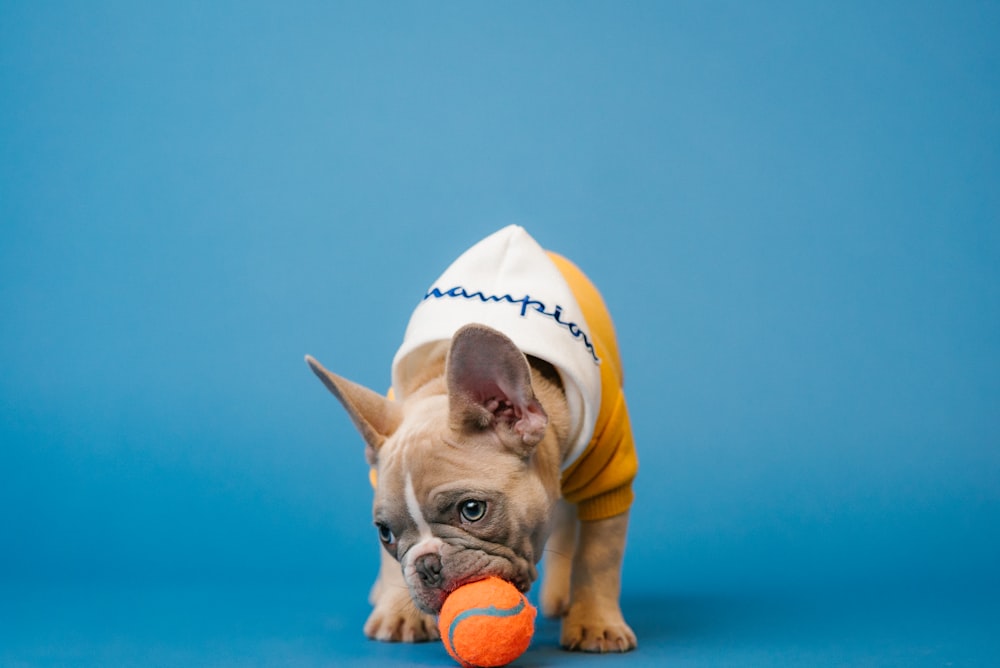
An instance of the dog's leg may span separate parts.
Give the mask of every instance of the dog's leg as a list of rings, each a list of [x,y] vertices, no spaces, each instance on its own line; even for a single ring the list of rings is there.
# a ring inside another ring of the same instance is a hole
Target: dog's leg
[[[635,634],[625,621],[620,608],[621,569],[628,523],[628,512],[605,520],[580,522],[580,535],[572,567],[570,607],[562,623],[561,643],[564,648],[590,652],[629,651],[637,646]]]
[[[553,531],[545,547],[544,577],[540,594],[540,605],[542,614],[548,617],[562,617],[569,609],[572,562],[576,547],[577,527],[579,523],[573,506],[564,501],[559,501],[555,508],[555,515]]]
[[[418,610],[412,600],[408,589],[402,575],[400,564],[384,550],[380,550],[381,558],[379,575],[370,593],[369,599],[374,608],[364,626],[364,633],[368,638],[390,642],[418,642],[439,639],[439,633],[435,618]]]

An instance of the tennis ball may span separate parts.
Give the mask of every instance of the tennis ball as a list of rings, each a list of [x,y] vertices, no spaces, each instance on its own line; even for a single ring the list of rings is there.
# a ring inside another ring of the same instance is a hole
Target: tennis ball
[[[442,606],[438,622],[441,638],[449,654],[465,668],[492,668],[505,665],[513,661],[526,651],[533,635],[536,610],[516,587],[496,576],[458,587],[449,595]]]

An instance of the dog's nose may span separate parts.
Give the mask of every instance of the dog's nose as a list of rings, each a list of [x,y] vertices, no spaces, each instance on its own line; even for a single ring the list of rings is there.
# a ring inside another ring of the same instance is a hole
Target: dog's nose
[[[431,553],[419,556],[416,560],[414,566],[416,571],[424,585],[430,587],[439,587],[442,583],[442,577],[441,573],[442,567],[440,559],[437,554]]]

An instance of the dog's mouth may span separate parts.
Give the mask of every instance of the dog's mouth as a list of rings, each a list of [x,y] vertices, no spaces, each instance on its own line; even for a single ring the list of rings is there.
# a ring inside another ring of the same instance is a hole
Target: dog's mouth
[[[494,577],[500,578],[513,584],[520,592],[525,593],[530,589],[530,582],[526,582],[524,578],[516,578],[512,580],[508,577],[498,573],[478,573],[452,582],[444,589],[445,593],[445,598],[459,588],[479,581]]]
[[[503,546],[488,546],[484,549],[471,548],[445,540],[438,550],[405,556],[403,560],[404,577],[408,585],[412,600],[421,610],[430,614],[437,614],[448,596],[458,588],[471,583],[491,577],[497,577],[510,583],[523,593],[527,593],[538,575],[534,560]]]
[[[418,586],[410,585],[411,597],[418,608],[427,613],[437,615],[449,595],[461,587],[472,583],[492,577],[496,577],[511,583],[522,593],[528,593],[532,583],[527,575],[519,575],[505,569],[490,569],[450,579],[438,587],[427,586],[422,583]]]
[[[512,577],[508,574],[492,573],[484,573],[467,579],[454,587],[451,591],[465,585],[490,578],[495,577],[505,580],[516,587],[519,592],[527,594],[531,587],[532,582],[525,577]]]

